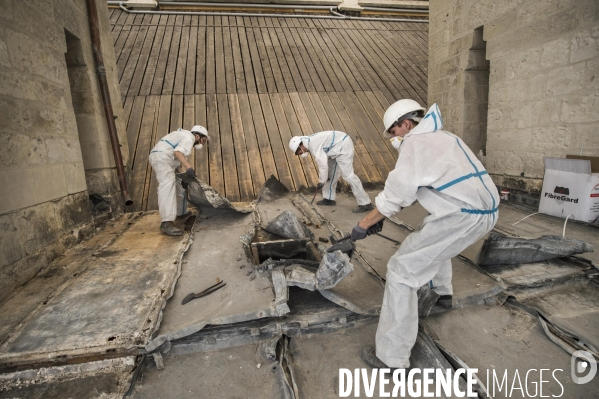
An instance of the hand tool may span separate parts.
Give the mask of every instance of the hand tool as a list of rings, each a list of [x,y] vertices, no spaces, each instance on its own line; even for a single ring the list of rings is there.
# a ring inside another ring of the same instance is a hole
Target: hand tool
[[[187,303],[196,298],[204,297],[204,296],[208,295],[213,292],[214,292],[223,287],[227,284],[222,281],[219,278],[217,283],[198,293],[193,293],[193,292],[187,295],[182,301],[182,305],[186,304]]]
[[[401,242],[393,239],[380,233],[375,233],[375,235],[379,236],[388,240],[395,243],[396,244],[401,244]]]
[[[312,205],[319,190],[318,186],[315,190],[313,197],[310,203],[310,205]]]

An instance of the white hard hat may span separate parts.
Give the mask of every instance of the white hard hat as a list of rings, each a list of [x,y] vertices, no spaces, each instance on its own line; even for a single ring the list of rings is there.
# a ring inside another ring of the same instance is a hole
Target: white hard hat
[[[383,120],[385,128],[383,135],[386,138],[394,137],[387,130],[400,119],[412,119],[418,122],[421,120],[420,114],[426,110],[416,101],[409,99],[403,99],[397,101],[390,106],[389,106],[384,115]],[[402,118],[403,116],[407,117]],[[411,114],[413,115],[406,115]]]
[[[289,148],[295,153],[302,142],[302,136],[293,136],[289,142]]]
[[[195,134],[196,133],[207,137],[207,140],[210,140],[207,129],[204,127],[200,125],[196,125],[192,127],[191,132]]]

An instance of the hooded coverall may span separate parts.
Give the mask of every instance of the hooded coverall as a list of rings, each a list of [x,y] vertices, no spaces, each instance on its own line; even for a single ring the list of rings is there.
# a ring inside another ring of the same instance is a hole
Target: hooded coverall
[[[459,137],[443,130],[440,112],[435,104],[429,110],[421,122],[405,136],[399,148],[399,153],[395,169],[389,173],[384,189],[375,199],[377,209],[388,218],[417,200],[431,214],[425,218],[421,228],[407,237],[398,250],[388,261],[384,297],[376,337],[376,356],[388,366],[395,368],[408,368],[411,350],[416,341],[418,329],[417,289],[427,283],[440,295],[449,295],[453,293],[451,284],[452,272],[451,259],[490,231],[497,221],[499,197],[496,187],[483,166],[472,152]]]
[[[365,191],[358,176],[354,172],[353,167],[354,147],[351,138],[345,133],[338,131],[325,131],[302,137],[302,142],[312,155],[317,163],[319,171],[319,182],[324,184],[322,190],[323,198],[330,200],[335,200],[336,196],[336,186],[340,176],[351,186],[353,194],[357,201],[358,205],[366,205],[371,203],[369,196]]]
[[[175,177],[175,169],[180,166],[180,162],[175,158],[175,151],[181,152],[186,157],[190,155],[195,142],[195,137],[190,131],[179,129],[166,135],[157,143],[150,153],[149,158],[149,162],[155,173],[158,184],[158,203],[161,222],[174,221],[176,217],[186,213],[186,201],[181,184]]]

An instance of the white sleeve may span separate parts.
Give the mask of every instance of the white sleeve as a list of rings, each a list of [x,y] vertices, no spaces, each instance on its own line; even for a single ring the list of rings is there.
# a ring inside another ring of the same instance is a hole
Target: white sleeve
[[[181,152],[186,157],[190,155],[193,147],[194,145],[194,140],[193,140],[189,137],[185,137],[181,139],[177,145],[174,150],[175,151]]]
[[[318,166],[319,172],[319,182],[325,184],[328,179],[328,158],[326,154],[320,149],[313,155]]]
[[[408,140],[403,141],[395,168],[389,174],[383,191],[376,196],[375,203],[377,208],[384,216],[389,217],[398,212],[404,207],[411,205],[417,198],[416,194],[419,187],[423,185],[422,176],[428,173],[420,168],[425,167],[421,164],[423,160],[419,155],[415,140]]]

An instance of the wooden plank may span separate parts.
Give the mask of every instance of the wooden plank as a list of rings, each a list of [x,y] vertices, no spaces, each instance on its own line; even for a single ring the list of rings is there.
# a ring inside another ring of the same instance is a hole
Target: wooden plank
[[[320,120],[317,115],[313,105],[307,92],[297,93],[302,103],[304,109],[309,120],[310,124],[314,130],[314,133],[319,132],[325,130]]]
[[[309,59],[315,70],[317,75],[321,82],[323,87],[323,91],[334,91],[335,87],[332,83],[322,64],[318,55],[318,50],[314,47],[309,38],[309,33],[304,29],[297,29],[298,36],[302,42],[303,52]],[[306,61],[306,58],[303,60]]]
[[[344,36],[336,29],[328,29],[321,33],[323,38],[329,49],[333,50],[343,72],[347,76],[352,87],[353,91],[366,90],[371,89],[371,85],[376,87],[370,78],[364,67],[356,60],[354,55],[350,50],[345,43],[341,44],[338,36]]]
[[[256,84],[248,42],[246,34],[246,30],[243,26],[243,17],[235,17],[238,25],[237,32],[240,49],[240,59],[242,62],[241,75],[237,80],[237,86],[240,91],[240,78],[243,78],[245,85],[247,93],[256,93]],[[236,77],[239,70],[236,63]]]
[[[183,95],[171,95],[171,110],[170,117],[169,132],[177,130],[180,128],[184,128],[183,125]]]
[[[257,196],[265,182],[265,168],[262,162],[263,157],[266,153],[262,154],[260,150],[252,116],[252,112],[250,107],[249,98],[246,94],[237,94],[237,98],[242,125],[244,133],[246,147],[250,169],[252,177],[252,182],[255,195]],[[272,164],[274,165],[274,161],[272,159],[272,154],[270,154]]]
[[[183,118],[182,127],[187,130],[190,130],[193,126],[197,124],[195,120],[195,99],[194,95],[183,95]],[[195,148],[187,159],[190,164],[195,168],[196,149]],[[196,175],[198,172],[196,169]]]
[[[163,137],[170,132],[169,128],[171,109],[171,95],[159,96],[160,103],[158,111],[156,114],[156,119],[152,145],[152,147]],[[148,174],[146,182],[146,191],[144,195],[145,203],[143,210],[158,210],[158,204],[157,191],[158,185],[155,174]]]
[[[225,195],[225,185],[223,173],[222,145],[221,140],[220,133],[219,112],[217,99],[217,95],[213,93],[211,94],[206,94],[207,122],[207,126],[211,139],[209,155],[209,161],[210,179],[209,183],[216,191],[222,195]]]
[[[303,186],[304,187],[308,187],[307,180],[299,158],[288,149],[288,144],[293,135],[282,104],[283,98],[288,97],[286,93],[275,93],[270,95],[270,98],[276,122],[278,127],[278,131],[282,148],[281,149],[287,160],[287,162],[296,190]]]
[[[324,57],[322,60],[334,86],[335,86],[337,90],[360,90],[359,86],[353,77],[353,73],[347,68],[346,61],[341,59],[337,51],[334,47],[328,47],[327,42],[322,38],[325,31],[322,29],[310,29],[315,44],[322,53]]]
[[[131,29],[131,25],[136,15],[128,14],[122,17],[122,24],[119,35],[114,44],[117,63],[120,57],[123,52],[123,48],[129,36]]]
[[[113,42],[113,46],[115,47],[115,55],[118,60],[119,53],[116,52],[116,45],[123,27],[123,25],[122,24],[118,24],[118,19],[123,18],[123,13],[119,14],[117,14],[115,18],[117,20],[112,26],[111,34]]]
[[[287,90],[281,66],[279,65],[279,61],[276,54],[272,40],[270,35],[269,28],[262,28],[260,30],[264,44],[269,63],[272,70],[273,76],[276,86],[275,92],[283,92]]]
[[[366,142],[361,136],[357,128],[354,124],[350,116],[350,113],[337,93],[328,93],[326,97],[330,100],[331,104],[345,129],[346,133],[350,134],[354,142],[355,149],[369,177],[371,182],[375,182],[382,181],[387,175],[375,165],[375,160],[366,147],[371,145],[370,139]],[[329,106],[325,100],[325,106]]]
[[[241,47],[239,33],[237,27],[231,27],[230,30],[231,47],[232,51],[234,76],[236,91],[238,93],[246,93],[247,89],[242,55],[241,51]],[[235,23],[237,17],[230,18],[230,23]]]
[[[140,88],[139,95],[146,95],[150,94],[152,88],[154,77],[156,76],[156,72],[158,61],[164,42],[164,36],[166,32],[166,27],[164,26],[167,16],[163,15],[160,18],[159,25],[156,30],[155,38],[152,47]]]
[[[314,108],[324,130],[340,130],[346,133],[338,117],[335,112],[330,113],[326,111],[322,99],[325,98],[327,102],[326,93],[317,93],[313,92],[307,94],[313,104]],[[361,181],[368,182],[369,178],[359,158],[360,157],[354,157],[353,166],[354,171]],[[353,138],[350,136],[353,143]]]
[[[209,183],[210,179],[209,156],[212,146],[212,142],[209,142],[197,155],[195,158],[195,168],[198,178],[204,182]],[[195,117],[193,124],[198,124],[207,128],[207,118],[206,97],[204,94],[194,95]],[[212,133],[208,130],[209,136]]]
[[[132,106],[131,111],[129,115],[127,126],[127,139],[129,154],[135,154],[136,148],[141,127],[143,114],[145,106],[145,97],[137,96],[139,97],[129,97],[127,100],[131,99]]]
[[[228,98],[227,94],[217,94],[219,125],[219,135],[222,158],[222,162],[224,179],[224,195],[231,201],[236,202],[240,201],[240,194],[234,143],[232,132],[231,121]]]
[[[190,27],[185,25],[185,20],[189,18],[189,16],[184,16],[184,25],[181,29],[181,33],[180,38],[175,74],[173,89],[173,94],[184,94],[186,76],[187,60],[189,55]]]
[[[276,84],[274,79],[273,70],[271,67],[269,59],[262,36],[261,29],[256,27],[252,29],[257,50],[259,57],[260,63],[260,67],[264,75],[266,86],[267,92],[276,92]]]
[[[180,21],[183,16],[181,15],[177,15],[173,30],[167,62],[162,90],[162,94],[170,95],[174,93],[175,74],[177,69],[179,49],[181,38],[182,27],[180,25]]]
[[[133,48],[135,42],[140,31],[139,26],[131,26],[129,33],[117,60],[117,67],[118,71],[119,81],[120,82],[124,72],[126,64],[130,58]],[[144,18],[142,15],[138,15],[138,19]]]
[[[309,136],[320,130],[311,125],[310,121],[298,93],[288,93],[291,102],[297,118],[301,131],[301,135],[299,132],[293,135],[300,135]],[[303,168],[307,175],[312,186],[316,185],[319,181],[318,176],[318,168],[315,161],[312,157],[300,158]],[[312,176],[309,171],[311,169],[315,172]]]
[[[195,94],[202,94],[206,93],[206,80],[208,76],[206,65],[206,61],[208,56],[208,50],[207,45],[208,41],[207,30],[205,26],[206,20],[206,16],[200,16],[199,21],[197,45],[197,49],[196,52],[197,56],[195,84]]]
[[[279,93],[279,99],[284,111],[287,123],[289,127],[288,134],[283,134],[283,139],[284,143],[289,141],[294,136],[299,136],[303,135],[300,123],[289,94],[287,93]],[[307,187],[313,187],[319,182],[317,169],[315,167],[313,160],[314,159],[298,157],[291,153],[287,147],[286,150],[293,160],[299,165],[300,165],[305,177]]]
[[[286,157],[285,148],[282,143],[281,138],[278,132],[278,125],[277,125],[269,95],[270,94],[259,94],[259,100],[261,104],[266,130],[269,139],[278,173],[278,179],[287,187],[292,191],[296,189]]]
[[[150,93],[158,95],[162,94],[164,81],[165,81],[165,73],[167,68],[168,56],[169,52],[174,29],[173,26],[166,25],[165,32],[162,40],[162,44],[154,73],[154,76]]]
[[[191,21],[191,25],[189,34],[189,38],[187,60],[184,88],[184,94],[195,94],[196,65],[196,56],[200,57],[204,56],[201,54],[197,54],[198,46],[198,27],[199,19],[197,15],[193,15]]]
[[[360,136],[363,140],[376,166],[382,175],[386,176],[389,171],[393,169],[395,165],[395,161],[389,152],[382,143],[383,138],[377,133],[377,129],[371,122],[368,116],[362,107],[359,101],[354,93],[338,93],[346,108],[349,112],[350,117],[360,133]]]
[[[282,44],[279,40],[278,32],[280,32],[279,23],[278,19],[274,18],[270,19],[272,27],[268,31],[273,47],[274,52],[281,70],[282,76],[285,83],[285,89],[278,92],[293,91],[297,91],[289,64],[294,62],[289,57],[290,54],[285,54],[284,47],[287,44]]]
[[[229,94],[228,97],[231,125],[232,137],[234,146],[235,158],[234,162],[237,167],[238,180],[239,184],[239,200],[244,201],[252,201],[255,197],[254,190],[248,157],[248,151],[246,145],[245,133],[238,101],[237,94]]]
[[[125,97],[128,93],[131,82],[134,76],[134,72],[137,68],[140,61],[140,56],[147,36],[148,28],[144,26],[140,27],[129,58],[126,64],[122,75],[119,84],[122,97]],[[147,19],[151,19],[151,15],[146,15]]]
[[[340,74],[335,62],[329,54],[320,39],[320,32],[316,29],[305,29],[306,35],[312,44],[316,55],[319,59],[335,91],[351,90],[351,86],[346,83],[341,81],[346,79]]]
[[[224,54],[223,41],[223,27],[215,27],[215,54],[216,76],[216,93],[227,93],[226,80],[226,75]]]
[[[365,39],[360,31],[359,35],[354,31],[348,31],[348,36],[353,42],[355,47],[361,51],[370,64],[373,69],[377,72],[390,91],[396,95],[400,95],[401,92],[405,92],[406,90],[401,81],[405,81],[401,75],[397,76],[393,75],[386,64],[382,61],[378,52],[374,50],[370,41]]]
[[[158,26],[150,26],[145,37],[140,53],[138,61],[136,66],[126,95],[131,96],[136,96],[139,94],[142,81],[146,70],[149,65],[149,59],[156,35]],[[152,18],[152,23],[157,22],[160,16],[155,14]]]
[[[372,131],[379,133],[374,137],[382,138],[383,145],[386,146],[389,152],[393,158],[395,163],[397,159],[397,150],[391,145],[390,141],[382,137],[382,131],[384,127],[383,121],[383,117],[385,110],[383,110],[380,104],[372,92],[369,92],[356,96],[362,105],[362,107],[366,112],[369,117],[374,129],[378,128],[380,129]]]
[[[206,94],[216,94],[216,66],[215,43],[215,27],[206,27],[206,55],[205,64],[206,62],[205,71],[205,90]],[[207,20],[210,21],[210,15]]]
[[[152,147],[154,127],[156,116],[156,111],[159,97],[154,96],[147,96],[145,100],[139,134],[133,155],[132,169],[131,176],[131,181],[129,185],[131,197],[134,203],[132,209],[135,211],[140,211],[145,209],[144,204],[144,198],[145,186],[148,174],[152,172],[148,164],[148,157]]]
[[[292,79],[293,84],[291,87],[290,83],[286,83],[288,88],[292,88],[288,91],[306,91],[306,86],[302,79],[302,75],[299,70],[299,65],[294,52],[298,49],[292,47],[288,42],[284,32],[288,30],[281,25],[283,18],[275,18],[275,25],[279,28],[273,30],[274,34],[276,35],[279,46],[280,57],[284,60],[289,71],[290,78]],[[302,60],[301,65],[305,68]]]
[[[256,83],[256,93],[263,93],[267,92],[267,88],[266,81],[262,67],[261,61],[256,42],[253,28],[249,27],[250,21],[250,17],[243,17],[244,23],[246,25],[245,34],[247,38],[248,46],[251,59],[252,67]]]
[[[235,30],[235,28],[223,27],[223,34],[224,56],[225,75],[226,85],[226,93],[236,93],[237,91],[235,68],[233,57],[233,51],[231,39],[231,29]]]
[[[252,115],[262,161],[265,177],[267,178],[273,175],[277,178],[279,178],[279,176],[272,148],[271,147],[262,111],[262,107],[260,101],[259,94],[254,94],[250,93],[248,96],[250,108],[250,114]]]

